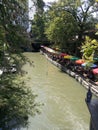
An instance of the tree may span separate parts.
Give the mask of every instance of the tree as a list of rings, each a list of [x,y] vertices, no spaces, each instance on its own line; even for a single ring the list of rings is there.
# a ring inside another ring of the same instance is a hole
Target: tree
[[[73,16],[68,12],[63,10],[59,10],[59,6],[58,8],[57,5],[53,5],[53,7],[50,7],[52,8],[48,11],[48,15],[49,19],[47,20],[46,27],[46,32],[45,32],[47,36],[47,37],[50,41],[56,43],[54,44],[59,44],[60,48],[63,49],[63,48],[67,49],[66,51],[70,49],[69,46],[69,44],[67,43],[69,43],[71,39],[73,39],[77,32],[78,28],[77,29],[77,24]]]
[[[0,2],[0,49],[0,70],[4,72],[0,75],[0,127],[5,130],[11,130],[12,128],[16,128],[18,124],[18,127],[23,126],[27,126],[28,124],[28,118],[30,114],[35,115],[38,111],[37,107],[38,105],[39,104],[35,103],[35,99],[36,95],[34,95],[29,87],[25,86],[24,82],[20,81],[18,82],[20,76],[25,73],[21,70],[22,65],[26,63],[28,60],[22,55],[20,47],[26,44],[28,41],[29,43],[27,31],[26,33],[27,26],[25,26],[25,22],[28,23],[28,19],[27,15],[26,15],[28,11],[27,4],[27,0],[21,1],[23,0],[9,0],[5,1],[5,0]],[[15,69],[18,71],[15,73],[12,72],[13,66],[14,64],[15,65]],[[25,39],[24,37],[25,35]]]
[[[73,51],[76,50],[75,54],[80,56],[79,51],[80,53],[80,47],[82,43],[84,40],[85,35],[86,35],[90,36],[94,38],[95,34],[94,35],[95,25],[96,24],[98,20],[93,14],[97,12],[98,10],[97,6],[98,4],[95,0],[88,0],[90,1],[82,0],[84,1],[78,0],[73,0],[75,1],[69,0],[70,1],[63,0],[59,0],[59,1],[54,3],[49,6],[48,5],[48,9],[47,13],[48,12],[46,16],[47,20],[46,22],[53,21],[54,17],[58,17],[60,13],[60,12],[64,12],[64,11],[69,13],[72,16],[76,23],[77,27],[78,28],[73,31],[77,31],[73,34],[75,34],[74,37],[71,38],[69,44],[70,48],[74,48]],[[62,18],[62,15],[61,16]],[[92,35],[89,35],[90,34]]]
[[[43,0],[33,0],[36,10],[37,13],[38,11],[40,15],[41,14],[43,13],[45,4]]]
[[[98,10],[97,5],[98,7],[98,3],[94,0],[87,0],[89,1],[83,0],[84,1],[80,0],[76,0],[72,1],[73,0],[67,1],[63,0],[59,0],[60,7],[64,9],[66,11],[67,11],[73,15],[73,16],[76,20],[78,24],[79,29],[78,32],[78,36],[80,43],[83,39],[84,34],[85,36],[85,31],[88,31],[89,33],[89,30],[94,29],[95,25],[98,20],[97,18],[95,18],[93,14],[97,12]],[[87,36],[87,33],[86,34]]]
[[[36,13],[32,22],[32,28],[31,32],[32,30],[33,39],[36,40],[43,41],[45,39],[44,30],[44,20],[42,15],[39,15],[39,13]]]
[[[28,121],[29,115],[32,116],[30,115],[34,116],[38,111],[38,106],[35,102],[36,95],[33,95],[32,92],[29,87],[25,86],[24,83],[25,82],[15,82],[16,77],[17,76],[13,74],[9,75],[6,74],[5,76],[4,73],[1,77],[2,80],[0,82],[1,86],[0,91],[0,128],[4,129],[5,130],[11,130],[12,128],[25,127],[28,125]],[[17,79],[19,80],[18,77]]]
[[[44,14],[44,10],[45,2],[44,4],[43,0],[41,0],[37,3],[39,4],[36,4],[36,8],[35,11],[36,9],[35,13],[34,18],[32,21],[31,34],[33,44],[33,46],[35,42],[36,46],[37,49],[37,46],[41,46],[39,45],[41,44],[45,41],[47,40],[45,34],[44,33],[45,23]]]
[[[94,39],[92,39],[88,37],[87,36],[84,43],[83,43],[81,47],[81,51],[83,54],[83,58],[90,61],[93,61],[93,57],[96,50],[98,50],[98,41]]]

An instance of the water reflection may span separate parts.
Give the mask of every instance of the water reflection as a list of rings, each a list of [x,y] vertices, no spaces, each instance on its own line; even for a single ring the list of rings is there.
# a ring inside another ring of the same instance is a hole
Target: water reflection
[[[25,53],[26,56],[32,61],[34,61],[34,66],[30,66],[29,64],[26,64],[23,69],[27,70],[29,72],[28,73],[24,78],[25,81],[26,79],[26,84],[31,87],[35,94],[36,92],[38,95],[37,101],[44,103],[44,105],[41,109],[41,114],[34,117],[35,118],[30,117],[30,123],[28,128],[28,130],[89,130],[89,113],[86,106],[85,102],[85,98],[86,92],[85,88],[82,86],[74,79],[70,77],[66,74],[62,72],[57,68],[54,66],[49,62],[47,60],[44,56],[38,53]],[[27,129],[23,129],[23,130],[27,130]]]

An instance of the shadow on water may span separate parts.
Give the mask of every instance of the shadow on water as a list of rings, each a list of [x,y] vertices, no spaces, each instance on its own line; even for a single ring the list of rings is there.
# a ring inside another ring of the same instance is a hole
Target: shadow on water
[[[20,130],[22,128],[27,128],[28,124],[28,117],[23,117],[23,119],[15,119],[15,116],[12,121],[11,119],[10,121],[10,117],[4,116],[4,112],[3,114],[0,114],[1,117],[4,117],[1,119],[0,117],[0,130]]]
[[[27,65],[24,66],[24,69],[28,70],[28,74],[26,75],[25,80],[27,83],[27,85],[32,87],[33,91],[38,94],[38,96],[37,100],[44,103],[45,104],[42,109],[41,112],[41,114],[33,118],[30,118],[30,123],[28,129],[29,130],[88,130],[89,115],[85,102],[85,97],[86,91],[78,82],[68,75],[60,70],[49,62],[45,57],[46,56],[41,55],[38,53],[25,53],[26,56],[29,57],[30,60],[35,62],[34,63],[35,67]],[[30,76],[29,82],[27,81],[26,80],[28,76],[29,78]]]
[[[38,53],[25,53],[25,55],[31,60],[29,61],[34,61],[34,67],[27,64],[24,67],[24,69],[28,71],[28,72],[24,78],[26,85],[31,87],[35,94],[36,93],[38,94],[37,101],[43,103],[44,103],[44,105],[41,109],[41,114],[36,116],[33,118],[29,118],[29,126],[25,128],[20,124],[22,123],[19,119],[18,125],[15,121],[9,122],[11,124],[2,130],[88,130],[89,114],[84,101],[86,90],[72,78],[68,75],[58,69],[49,62],[46,59],[46,58]],[[26,78],[31,77],[28,79]],[[14,125],[15,122],[15,127]]]

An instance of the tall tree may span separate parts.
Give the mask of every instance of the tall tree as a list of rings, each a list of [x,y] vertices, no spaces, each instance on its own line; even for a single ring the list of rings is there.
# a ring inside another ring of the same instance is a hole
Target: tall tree
[[[56,43],[54,44],[59,44],[60,48],[63,49],[64,49],[64,48],[68,50],[69,49],[68,44],[73,37],[75,35],[76,35],[77,28],[77,24],[73,16],[71,15],[70,14],[70,13],[63,11],[58,12],[57,16],[54,14],[55,15],[53,19],[53,13],[56,13],[52,11],[51,13],[52,15],[52,20],[48,22],[47,23],[46,28],[46,32],[47,36],[50,41]]]
[[[24,82],[23,81],[19,81],[19,78],[23,72],[21,69],[22,65],[28,60],[22,55],[20,48],[21,45],[19,44],[24,44],[29,41],[27,37],[27,31],[26,33],[27,26],[25,26],[28,20],[27,11],[28,11],[27,4],[27,0],[22,1],[22,0],[4,0],[0,2],[0,58],[0,71],[3,73],[0,73],[0,127],[5,130],[10,130],[17,127],[18,124],[19,128],[21,126],[26,126],[28,123],[28,116],[32,114],[33,116],[37,111],[37,106],[35,102],[35,99],[36,95],[34,95],[29,87],[25,86]],[[17,70],[17,71],[18,72],[13,74],[12,68],[13,69],[13,65],[15,65],[15,67],[14,69]],[[26,38],[23,37],[25,36]]]
[[[75,48],[73,49],[77,51],[75,52],[77,55],[80,50],[81,43],[83,42],[84,38],[85,35],[89,35],[89,31],[90,32],[95,29],[95,25],[98,21],[97,17],[93,17],[95,16],[93,14],[97,12],[98,10],[97,6],[98,4],[95,0],[88,0],[90,1],[82,0],[73,0],[75,1],[71,0],[68,1],[64,0],[58,0],[58,2],[54,3],[51,5],[49,7],[47,12],[48,12],[46,16],[47,18],[47,22],[51,21],[53,21],[54,17],[58,17],[60,13],[60,12],[64,12],[64,11],[69,13],[74,19],[76,23],[77,27],[77,31],[75,28],[74,32],[75,31],[74,39],[73,36],[71,40],[72,44],[68,45],[72,48]],[[69,20],[69,17],[65,18],[67,19],[68,18]],[[70,30],[69,28],[67,31]],[[49,22],[51,23],[53,22]],[[93,36],[92,34],[91,36]],[[61,16],[62,18],[62,15]],[[47,23],[46,24],[47,26]],[[73,43],[74,42],[74,45]]]
[[[66,11],[67,11],[72,14],[74,18],[75,18],[78,24],[79,28],[78,37],[79,35],[79,40],[81,41],[85,32],[86,31],[90,31],[88,30],[94,29],[95,24],[98,20],[96,16],[96,18],[94,17],[94,13],[98,12],[98,8],[96,7],[98,7],[98,3],[94,0],[87,0],[89,1],[85,0],[76,0],[72,1],[72,0],[67,1],[63,0],[59,0],[59,4],[61,8],[62,8]]]
[[[52,6],[50,6],[46,13],[46,25],[45,23],[46,29],[46,34],[48,38],[51,42],[57,44],[55,45],[59,45],[59,46],[62,50],[63,48],[67,51],[69,50],[73,51],[72,50],[70,46],[72,44],[68,44],[72,41],[70,40],[74,40],[74,36],[76,36],[78,28],[77,23],[75,19],[69,12],[62,9],[60,7],[58,4],[59,3],[53,3]]]
[[[32,21],[32,25],[31,32],[33,41],[36,42],[37,40],[37,46],[39,43],[39,47],[41,42],[42,44],[45,39],[44,28],[45,24],[44,26],[44,20],[43,13],[44,15],[44,10],[45,2],[44,4],[43,0],[39,0],[37,4],[36,3],[36,7],[35,11],[36,9],[35,13],[34,18]]]
[[[43,13],[45,4],[43,0],[33,0],[35,7],[36,12],[39,12],[41,15]]]

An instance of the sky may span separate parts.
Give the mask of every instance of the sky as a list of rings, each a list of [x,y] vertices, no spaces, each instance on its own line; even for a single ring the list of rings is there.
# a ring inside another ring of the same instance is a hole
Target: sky
[[[34,15],[34,14],[33,11],[34,13],[34,8],[30,8],[34,6],[32,6],[33,4],[31,0],[29,0],[29,9],[30,7],[29,14],[29,19],[32,20]],[[42,0],[47,4],[49,2],[53,2],[58,0]],[[29,31],[31,27],[31,23],[30,26],[28,30]]]
[[[34,11],[34,9],[30,9],[29,14],[30,19],[34,18],[33,17],[32,11],[33,13]],[[58,0],[42,0],[47,4],[49,2],[53,2]],[[33,1],[29,0],[29,8],[32,7],[32,2]]]
[[[49,2],[53,2],[58,0],[43,0],[45,3]]]

